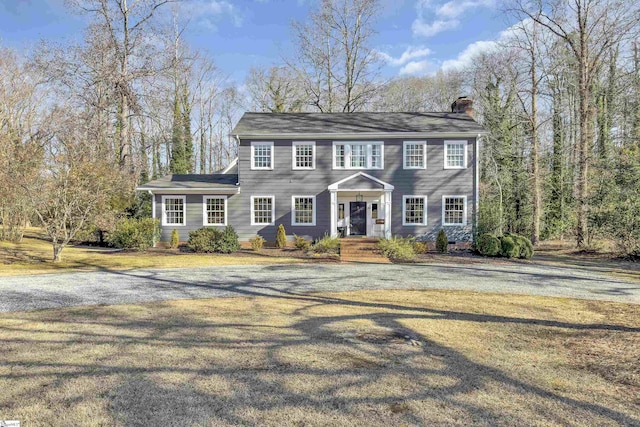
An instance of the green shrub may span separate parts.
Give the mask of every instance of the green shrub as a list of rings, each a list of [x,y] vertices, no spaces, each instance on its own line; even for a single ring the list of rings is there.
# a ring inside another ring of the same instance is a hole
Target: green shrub
[[[418,254],[426,254],[428,251],[428,246],[426,242],[421,241],[417,241],[413,243],[415,253]]]
[[[475,244],[476,250],[482,255],[494,257],[500,255],[501,249],[501,243],[499,239],[491,234],[486,233],[478,237],[478,238]]]
[[[337,254],[340,246],[340,240],[336,237],[332,237],[325,233],[324,237],[317,239],[313,245],[312,250],[316,253],[330,253]]]
[[[216,242],[221,240],[222,231],[212,228],[204,227],[197,230],[189,232],[189,238],[187,244],[189,248],[195,252],[204,253],[209,253],[216,252],[217,247]]]
[[[177,229],[173,229],[171,234],[170,241],[170,247],[174,249],[178,247],[179,243],[179,233]]]
[[[151,218],[143,218],[139,219],[124,219],[118,222],[114,231],[109,234],[109,243],[116,247],[120,248],[133,249],[142,251],[154,246],[155,241],[159,240],[160,234],[159,221]]]
[[[240,249],[237,233],[236,233],[232,226],[228,226],[222,231],[214,228],[204,227],[189,233],[188,247],[195,252],[208,253],[230,253],[235,252]]]
[[[416,254],[414,247],[414,242],[413,238],[405,238],[397,236],[394,236],[388,239],[382,239],[378,242],[377,246],[384,256],[395,262],[411,262],[415,260]]]
[[[240,248],[238,236],[233,227],[229,225],[230,226],[226,226],[222,233],[217,249],[215,252],[228,254],[229,253],[237,252]]]
[[[276,247],[281,249],[286,247],[287,243],[286,232],[283,224],[279,224],[276,237]]]
[[[256,235],[256,236],[250,239],[249,241],[251,245],[251,248],[255,251],[262,249],[266,240],[261,236],[260,235]]]
[[[520,254],[520,247],[519,242],[516,241],[512,235],[504,235],[501,239],[501,249],[500,253],[503,257],[512,258],[518,258]]]
[[[533,246],[530,240],[526,237],[518,235],[511,235],[517,243],[519,247],[519,253],[518,257],[522,259],[528,259],[532,258],[534,251]]]
[[[448,239],[444,230],[442,229],[441,229],[438,234],[436,240],[436,250],[440,253],[447,253],[448,251]]]
[[[305,251],[309,249],[311,245],[311,242],[300,236],[298,236],[294,234],[294,245],[297,249]]]

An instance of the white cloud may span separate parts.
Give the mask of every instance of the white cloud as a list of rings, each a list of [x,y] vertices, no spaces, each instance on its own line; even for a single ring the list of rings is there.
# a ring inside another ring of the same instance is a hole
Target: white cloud
[[[412,28],[414,35],[426,37],[431,37],[439,33],[456,28],[460,23],[460,21],[456,19],[450,20],[436,20],[431,23],[423,22],[425,21],[421,19],[417,19],[412,23]]]
[[[384,52],[378,52],[381,58],[390,65],[396,67],[401,66],[405,64],[410,61],[428,56],[432,52],[428,48],[421,46],[408,46],[399,58],[395,58],[388,54]]]
[[[429,0],[418,0],[416,4],[417,16],[412,25],[412,31],[415,36],[431,37],[439,33],[457,28],[460,24],[459,18],[469,10],[482,7],[486,7],[490,8],[495,6],[495,0],[466,0],[460,1],[452,0],[442,4],[436,4]]]
[[[409,62],[403,67],[399,70],[399,75],[423,75],[427,73],[432,67],[430,62],[426,60],[420,61],[413,61]]]
[[[194,19],[196,23],[210,30],[216,30],[219,21],[225,18],[229,18],[236,27],[242,26],[242,17],[239,11],[231,2],[224,0],[193,0],[188,2],[183,3],[186,10],[190,17]]]

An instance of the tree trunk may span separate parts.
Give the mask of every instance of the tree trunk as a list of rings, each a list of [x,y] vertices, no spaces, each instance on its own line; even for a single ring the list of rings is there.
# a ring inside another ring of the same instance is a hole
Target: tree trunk
[[[53,242],[53,262],[59,262],[62,260],[61,253],[65,246],[56,242]]]
[[[533,198],[532,215],[532,230],[531,241],[533,245],[539,244],[540,230],[541,198],[540,191],[540,186],[538,160],[538,143],[537,102],[537,92],[538,86],[536,68],[536,56],[535,45],[537,41],[535,33],[536,28],[534,23],[533,38],[531,49],[531,81],[532,85],[531,92],[531,136],[532,140],[531,153],[532,194]]]

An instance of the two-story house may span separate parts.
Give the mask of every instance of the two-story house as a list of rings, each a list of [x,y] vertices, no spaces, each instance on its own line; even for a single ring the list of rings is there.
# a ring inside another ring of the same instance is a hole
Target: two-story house
[[[153,194],[153,216],[161,219],[162,241],[168,241],[173,228],[178,230],[181,242],[188,240],[188,232],[203,227],[221,227],[232,225],[243,242],[259,234],[269,241],[274,241],[278,224],[283,224],[289,237],[295,234],[313,239],[323,235],[383,237],[412,235],[424,240],[434,240],[439,229],[444,229],[450,241],[462,242],[471,241],[479,190],[479,138],[485,131],[470,115],[471,100],[462,97],[452,104],[452,113],[245,113],[232,132],[239,145],[239,157],[220,174],[194,175],[171,175],[138,187]]]

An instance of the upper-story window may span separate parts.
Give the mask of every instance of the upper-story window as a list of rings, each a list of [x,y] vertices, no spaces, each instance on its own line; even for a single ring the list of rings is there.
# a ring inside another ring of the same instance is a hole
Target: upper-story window
[[[467,141],[444,141],[444,169],[465,169],[467,166]]]
[[[426,169],[426,141],[405,141],[403,144],[403,169]]]
[[[315,169],[315,142],[303,141],[294,141],[292,144],[292,169],[297,170],[310,170]]]
[[[274,146],[273,142],[259,142],[255,141],[251,143],[251,169],[258,170],[272,170],[274,162]]]
[[[333,142],[333,165],[334,169],[383,169],[384,165],[384,146],[383,142]]]

